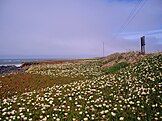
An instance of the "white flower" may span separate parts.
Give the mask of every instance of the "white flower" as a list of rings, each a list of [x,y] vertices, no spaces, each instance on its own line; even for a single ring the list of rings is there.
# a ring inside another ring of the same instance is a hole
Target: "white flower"
[[[41,120],[45,121],[47,120],[47,117],[46,117]]]
[[[29,121],[32,121],[32,118],[30,118]]]
[[[111,113],[112,116],[116,116],[116,113],[112,112]]]
[[[132,101],[128,102],[131,104],[134,104],[134,102]]]
[[[139,117],[137,117],[137,120],[141,120],[141,118]]]
[[[82,111],[80,111],[79,113],[81,116],[82,112]]]
[[[69,115],[67,114],[69,113],[64,113],[65,116]]]
[[[75,121],[77,119],[74,118],[71,120]]]
[[[104,114],[104,111],[99,112],[102,114]]]
[[[56,121],[60,121],[59,117],[58,119],[57,117]]]
[[[52,99],[49,103],[50,104],[54,103],[53,102]]]
[[[84,121],[87,121],[88,120],[87,116],[85,119],[84,117]]]
[[[119,120],[122,120],[120,121],[124,120],[124,117],[120,117]]]
[[[24,117],[24,120],[27,120],[27,117]]]
[[[2,114],[3,116],[6,115],[6,112],[3,112]]]
[[[69,97],[69,100],[72,100],[72,97]]]
[[[108,113],[108,110],[105,110],[105,113]]]

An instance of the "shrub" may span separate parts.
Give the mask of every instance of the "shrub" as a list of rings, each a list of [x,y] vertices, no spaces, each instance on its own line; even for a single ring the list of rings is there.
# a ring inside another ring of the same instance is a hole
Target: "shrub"
[[[106,74],[118,72],[117,71],[128,66],[130,64],[126,62],[121,62],[119,63],[118,63],[108,68],[107,68],[104,70]]]

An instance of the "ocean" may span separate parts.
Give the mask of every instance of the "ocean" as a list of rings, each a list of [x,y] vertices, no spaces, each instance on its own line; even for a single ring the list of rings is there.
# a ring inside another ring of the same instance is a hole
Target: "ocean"
[[[29,59],[0,59],[0,66],[5,66],[16,65],[14,66],[19,67],[25,62],[31,62],[38,61],[36,62],[40,61],[43,61],[56,60],[54,61],[59,60],[67,60],[78,59],[80,58],[67,58],[63,57],[65,58],[43,58]]]
[[[16,65],[14,66],[19,67],[23,64],[21,63],[28,62],[39,61],[43,59],[0,59],[0,66],[5,66]]]

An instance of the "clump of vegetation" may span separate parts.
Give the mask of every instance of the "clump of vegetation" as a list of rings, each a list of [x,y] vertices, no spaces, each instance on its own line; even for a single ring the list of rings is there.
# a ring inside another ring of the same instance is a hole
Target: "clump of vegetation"
[[[126,67],[129,66],[129,63],[125,62],[122,62],[118,63],[108,68],[105,68],[104,71],[106,74],[113,73],[114,73],[120,70],[121,69]]]

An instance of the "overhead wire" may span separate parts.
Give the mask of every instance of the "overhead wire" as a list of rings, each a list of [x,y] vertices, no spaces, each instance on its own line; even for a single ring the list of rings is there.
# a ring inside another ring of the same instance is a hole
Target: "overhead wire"
[[[135,12],[133,16],[132,14],[132,16],[129,20],[125,26],[125,28],[124,26],[121,32],[125,31],[126,27],[129,25],[139,12],[144,6],[145,5],[147,0],[143,0],[143,2],[141,2],[141,4],[137,10]]]
[[[124,28],[129,20],[135,12],[137,8],[138,8],[142,1],[143,0],[139,0],[135,6],[131,11],[129,14],[129,15],[125,21],[119,29],[119,33],[118,31],[119,34],[122,29],[123,28]]]
[[[146,3],[147,0],[139,0],[135,6],[130,13],[126,20],[122,25],[117,33],[114,37],[115,38],[122,32],[126,29],[126,28],[132,21],[136,16],[138,13],[143,7]]]

